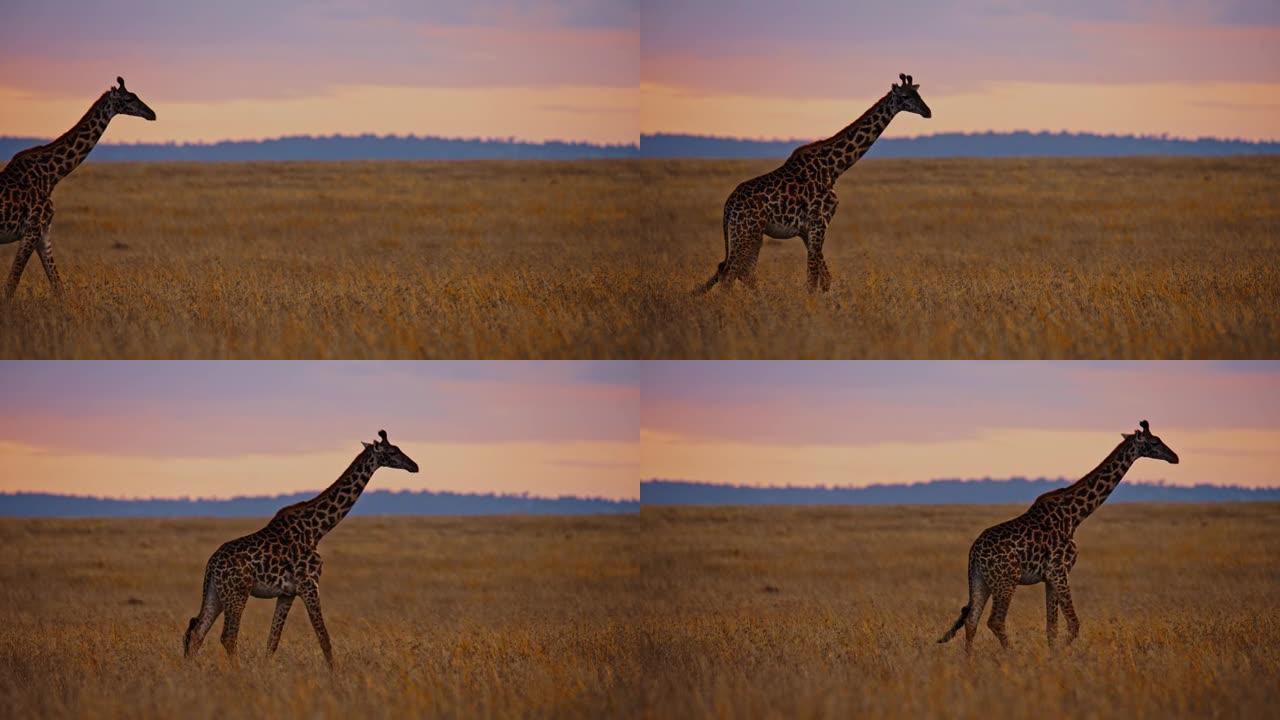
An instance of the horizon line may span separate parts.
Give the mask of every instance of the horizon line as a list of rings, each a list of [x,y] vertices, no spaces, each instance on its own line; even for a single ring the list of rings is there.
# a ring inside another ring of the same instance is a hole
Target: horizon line
[[[254,138],[225,138],[213,140],[168,140],[123,142],[103,141],[97,144],[104,147],[211,147],[224,144],[245,143],[265,143],[292,140],[432,140],[450,142],[540,146],[569,145],[617,149],[638,149],[646,138],[673,137],[756,143],[808,143],[828,136],[803,137],[743,136],[666,131],[642,132],[636,141],[615,143],[576,139],[555,138],[540,140],[524,139],[513,136],[454,136],[425,134],[367,133],[296,134]],[[879,138],[886,141],[918,140],[945,137],[973,137],[1021,135],[1071,137],[1091,136],[1100,138],[1193,143],[1202,142],[1235,143],[1247,145],[1280,145],[1280,138],[1254,140],[1245,138],[1204,135],[1193,137],[1172,135],[1168,133],[1154,134],[1114,133],[1088,130],[1084,131],[1015,129],[1008,130],[954,131]],[[0,134],[0,141],[27,141],[46,143],[57,138],[31,135]]]
[[[264,143],[291,140],[339,140],[362,139],[389,140],[432,140],[452,142],[474,142],[495,144],[544,146],[553,145],[575,145],[599,148],[639,148],[639,140],[626,143],[610,143],[585,140],[551,139],[539,140],[523,139],[515,137],[477,136],[464,137],[460,136],[403,134],[388,133],[381,134],[371,132],[355,134],[336,133],[330,134],[301,134],[254,138],[227,138],[215,140],[174,140],[125,142],[107,141],[98,142],[95,146],[112,147],[211,147],[224,144],[243,143]],[[13,141],[17,140],[41,142],[50,142],[60,136],[46,138],[30,135],[0,135],[0,141]]]
[[[7,497],[30,496],[44,496],[113,502],[169,502],[214,503],[250,500],[267,500],[322,493],[324,488],[317,490],[303,490],[270,494],[246,495],[234,495],[225,497],[207,496],[115,496],[53,492],[34,490],[0,491],[0,501]],[[568,495],[546,495],[534,493],[465,492],[423,489],[418,490],[377,488],[365,491],[361,495],[377,494],[448,495],[461,497],[527,499],[552,501],[573,500],[614,503],[624,503],[639,502],[639,497],[612,499],[604,496]]]
[[[1011,130],[956,131],[878,138],[883,141],[917,140],[941,137],[969,137],[1015,135],[1023,134],[1037,136],[1091,136],[1100,138],[1192,143],[1199,142],[1237,143],[1252,145],[1271,145],[1280,144],[1280,138],[1259,140],[1213,136],[1200,136],[1196,137],[1174,136],[1167,133],[1157,134],[1122,134],[1093,131],[1041,130],[1017,129]],[[641,133],[641,143],[645,138],[668,137],[680,137],[713,140],[761,143],[812,143],[816,138],[792,137],[788,138],[778,137],[720,135],[666,131]],[[815,136],[822,139],[830,136]]]
[[[860,490],[880,488],[912,488],[942,483],[1009,483],[1018,481],[1027,482],[1073,483],[1083,478],[1072,479],[1067,476],[1052,478],[1043,476],[1033,477],[1015,475],[1003,478],[987,477],[963,478],[934,478],[927,480],[898,483],[875,483],[859,486],[845,485],[748,485],[733,483],[724,483],[672,478],[648,478],[640,481],[641,488],[647,484],[662,483],[681,483],[711,487],[721,487],[760,490]],[[1184,489],[1205,488],[1246,490],[1280,491],[1280,487],[1243,485],[1239,484],[1218,484],[1199,482],[1189,485],[1171,484],[1163,479],[1155,480],[1135,480],[1123,481],[1123,484],[1167,488]]]

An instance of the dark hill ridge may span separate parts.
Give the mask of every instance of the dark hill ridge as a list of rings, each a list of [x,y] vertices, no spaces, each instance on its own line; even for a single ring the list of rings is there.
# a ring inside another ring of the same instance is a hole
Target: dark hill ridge
[[[659,505],[836,505],[999,504],[1028,504],[1042,493],[1071,484],[1068,480],[1011,478],[1007,480],[939,480],[907,485],[873,485],[861,488],[779,486],[775,487],[755,487],[654,479],[641,482],[641,503]],[[1107,502],[1179,502],[1280,501],[1280,489],[1259,489],[1234,486],[1195,485],[1187,487],[1153,483],[1121,482]]]
[[[137,161],[182,161],[205,162],[271,161],[411,160],[574,160],[636,157],[639,149],[636,144],[614,145],[555,141],[540,143],[493,139],[465,139],[407,136],[336,136],[294,136],[255,141],[223,141],[212,143],[177,143],[99,144],[89,156],[88,162]],[[0,160],[6,161],[21,150],[48,142],[49,139],[0,137]]]
[[[135,161],[182,161],[205,162],[260,161],[421,160],[567,160],[637,158],[784,158],[807,140],[760,140],[675,134],[642,135],[638,144],[605,145],[580,142],[527,142],[504,139],[464,139],[423,136],[295,136],[255,141],[224,141],[212,143],[176,143],[100,144],[89,157],[90,162]],[[1256,142],[1205,138],[1193,140],[1162,137],[1115,136],[1081,133],[1020,132],[948,133],[910,138],[881,138],[867,155],[882,158],[993,157],[1094,157],[1155,155],[1166,156],[1216,156],[1280,154],[1280,142]],[[0,137],[0,161],[6,161],[19,151],[49,141],[41,138]]]
[[[1218,156],[1273,154],[1280,153],[1280,142],[1256,142],[1207,138],[1193,140],[1158,137],[1100,135],[1088,133],[1019,132],[947,133],[910,138],[880,138],[866,154],[876,158],[1005,157]],[[649,158],[700,158],[737,159],[786,158],[794,149],[812,140],[758,140],[675,134],[657,134],[641,136],[639,156]]]
[[[115,499],[42,493],[0,493],[0,517],[271,517],[282,507],[315,497],[315,491],[283,495],[238,497],[223,500],[203,499]],[[353,515],[444,515],[455,516],[509,514],[566,515],[635,513],[639,511],[639,502],[575,497],[542,498],[522,495],[467,494],[449,492],[372,490],[364,493],[351,511]]]

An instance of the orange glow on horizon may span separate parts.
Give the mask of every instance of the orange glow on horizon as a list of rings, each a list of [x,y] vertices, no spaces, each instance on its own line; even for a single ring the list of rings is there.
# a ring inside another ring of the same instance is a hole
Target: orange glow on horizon
[[[1093,469],[1120,441],[1119,433],[1001,428],[983,431],[971,437],[930,442],[891,441],[862,445],[807,445],[687,438],[676,434],[641,430],[641,477],[751,486],[816,485],[858,487],[876,484],[907,484],[939,479],[1037,477],[1077,479]],[[1172,485],[1214,484],[1253,487],[1280,487],[1280,430],[1190,430],[1170,427],[1158,429],[1160,437],[1180,454],[1182,463],[1175,465],[1142,459],[1130,471],[1127,480],[1162,481]]]
[[[221,101],[165,101],[138,89],[139,95],[158,111],[156,123],[125,116],[114,120],[103,138],[104,143],[214,142],[224,140],[256,140],[299,135],[409,135],[466,138],[511,138],[532,143],[561,140],[611,144],[638,143],[639,92],[635,87],[433,88],[362,86],[341,86],[320,94],[294,97],[232,99]],[[48,97],[9,87],[0,87],[0,135],[53,138],[76,123],[98,95],[82,98]]]
[[[262,453],[220,457],[157,457],[49,451],[9,442],[0,442],[6,473],[0,481],[0,492],[40,492],[120,498],[227,498],[235,496],[272,495],[323,489],[341,474],[356,455],[351,449],[287,454]],[[381,468],[368,488],[382,490],[420,490],[508,494],[528,493],[540,497],[575,496],[637,501],[639,494],[639,449],[636,443],[594,442],[541,443],[422,443],[395,439],[398,446],[417,461],[422,471],[416,474]]]
[[[1212,137],[1258,141],[1280,139],[1280,84],[1217,83],[1206,85],[1172,84],[1108,85],[1008,82],[953,94],[921,92],[935,113],[930,121],[906,114],[894,120],[884,137],[908,137],[956,132],[1018,131],[1083,132],[1129,135],[1169,135],[1182,138]],[[807,140],[832,135],[880,98],[879,94],[851,99],[781,97],[703,92],[668,85],[642,84],[640,130],[643,134],[677,133],[762,139]]]

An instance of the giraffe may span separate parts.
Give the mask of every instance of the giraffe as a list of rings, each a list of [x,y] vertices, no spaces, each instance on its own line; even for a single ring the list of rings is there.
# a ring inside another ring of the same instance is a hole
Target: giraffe
[[[282,508],[265,527],[254,533],[225,543],[214,552],[206,565],[200,613],[190,620],[184,639],[184,656],[194,656],[219,614],[225,612],[221,641],[229,657],[234,660],[240,618],[249,597],[276,598],[276,606],[267,644],[269,654],[276,651],[287,614],[296,596],[302,597],[325,659],[332,669],[333,663],[330,641],[322,618],[318,588],[322,565],[321,557],[316,551],[317,543],[347,515],[378,467],[390,467],[417,473],[418,464],[389,442],[386,431],[380,430],[378,439],[371,443],[363,443],[363,449],[335,482],[313,499]]]
[[[15,292],[25,266],[33,251],[37,251],[52,289],[60,296],[63,286],[54,261],[50,231],[54,210],[51,195],[57,183],[78,167],[94,147],[115,115],[131,115],[154,121],[157,114],[135,94],[126,89],[123,78],[117,77],[117,85],[101,95],[76,125],[52,142],[17,153],[0,172],[0,244],[19,242],[15,259],[4,290],[4,300],[9,300]]]
[[[1073,533],[1081,522],[1100,506],[1120,482],[1132,464],[1141,456],[1178,464],[1178,455],[1150,431],[1148,421],[1142,420],[1138,430],[1130,434],[1122,434],[1123,440],[1095,469],[1070,486],[1043,493],[1023,515],[984,530],[971,546],[969,557],[969,604],[961,609],[959,618],[938,642],[945,643],[952,639],[961,627],[965,627],[966,647],[969,651],[987,600],[992,598],[992,612],[987,623],[1003,647],[1008,648],[1005,619],[1016,586],[1044,583],[1046,596],[1046,625],[1049,647],[1056,645],[1057,615],[1060,610],[1068,624],[1068,644],[1078,636],[1079,623],[1072,601],[1068,577],[1078,555]]]
[[[810,290],[829,290],[831,277],[822,253],[826,231],[839,203],[834,188],[837,180],[865,154],[897,113],[904,111],[931,118],[931,110],[919,95],[919,85],[914,84],[910,75],[900,74],[901,84],[892,83],[890,91],[852,123],[833,136],[796,149],[780,168],[742,183],[729,194],[723,213],[725,256],[714,275],[697,290],[703,294],[722,280],[727,284],[738,278],[751,288],[755,283],[754,270],[765,235],[777,239],[801,237],[808,252],[808,284]]]

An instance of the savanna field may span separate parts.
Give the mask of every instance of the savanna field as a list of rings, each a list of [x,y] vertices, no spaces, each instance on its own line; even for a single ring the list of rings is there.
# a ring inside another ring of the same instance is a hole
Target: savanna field
[[[968,660],[960,637],[945,646],[935,643],[965,602],[967,547],[980,530],[1025,509],[1011,506],[755,508],[645,508],[639,518],[351,518],[325,539],[322,601],[335,652],[336,673],[328,672],[303,609],[295,603],[276,656],[264,653],[273,601],[251,599],[241,627],[238,665],[228,664],[218,640],[220,620],[193,661],[181,657],[181,635],[199,603],[204,560],[221,542],[261,526],[258,520],[4,520],[0,532],[7,559],[0,567],[0,700],[10,717],[263,716],[622,717],[1159,717],[1197,715],[1265,717],[1278,699],[1274,678],[1280,673],[1280,622],[1273,604],[1280,577],[1280,505],[1105,505],[1076,533],[1081,555],[1071,580],[1082,627],[1080,640],[1053,656],[1045,646],[1042,587],[1019,587],[1008,620],[1012,648],[1004,653],[984,624]]]
[[[205,560],[222,542],[257,529],[266,520],[1,520],[0,535],[6,558],[0,565],[0,703],[6,717],[180,717],[203,718],[316,717],[602,717],[634,714],[642,672],[636,651],[641,631],[633,623],[637,575],[633,545],[638,518],[631,517],[348,518],[319,545],[325,562],[320,598],[334,649],[336,672],[329,673],[301,602],[293,606],[276,656],[264,652],[275,601],[250,599],[241,624],[238,667],[228,663],[219,640],[221,618],[192,662],[183,661],[181,637],[199,604]]]
[[[492,161],[211,164],[86,164],[55,190],[54,248],[66,289],[65,303],[54,303],[38,260],[28,265],[12,308],[0,309],[0,356],[31,358],[518,358],[612,358],[636,344],[638,334],[625,288],[637,286],[637,267],[619,262],[632,251],[636,212],[634,165],[609,161],[570,163]],[[16,245],[0,246],[0,259],[7,274]]]
[[[1185,159],[871,160],[855,166],[837,185],[841,203],[824,248],[835,281],[830,294],[812,295],[806,290],[801,240],[766,241],[759,266],[760,287],[691,295],[724,257],[720,209],[735,184],[777,166],[775,161],[392,162],[222,164],[87,164],[55,191],[54,246],[67,290],[64,302],[53,302],[39,262],[30,263],[12,306],[0,310],[0,356],[33,358],[1183,358],[1259,358],[1280,355],[1280,161],[1273,158]],[[0,264],[7,271],[16,245],[0,246]]]
[[[1063,717],[1273,717],[1280,694],[1280,621],[1275,602],[1280,575],[1280,504],[1104,505],[1076,533],[1080,556],[1071,578],[1074,603],[1081,620],[1081,637],[1055,656],[1046,648],[1043,586],[1018,587],[1006,625],[1012,648],[1004,653],[983,620],[971,658],[966,659],[962,636],[943,646],[936,643],[967,601],[967,551],[980,530],[1026,510],[1021,506],[746,508],[643,508],[645,533],[640,562],[645,634],[645,701],[651,717],[847,718],[862,717],[1052,718]]]
[[[836,186],[840,204],[825,241],[824,254],[834,279],[830,293],[812,296],[806,289],[806,254],[801,239],[765,240],[758,267],[759,289],[691,295],[725,257],[721,221],[724,200],[739,182],[775,168],[780,161],[647,161],[640,163],[644,217],[638,237],[657,254],[643,275],[641,323],[648,329],[636,354],[645,357],[712,358],[1029,358],[1260,358],[1280,355],[1280,164],[1277,158],[938,159],[880,160],[870,158],[853,167]]]

